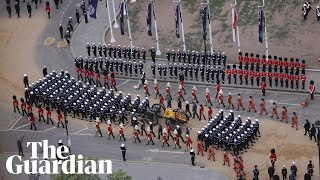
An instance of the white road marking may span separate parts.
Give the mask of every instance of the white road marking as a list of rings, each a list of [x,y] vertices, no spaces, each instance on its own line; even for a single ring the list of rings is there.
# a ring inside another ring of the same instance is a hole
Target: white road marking
[[[157,149],[151,149],[149,150],[145,150],[147,151],[155,153],[160,153],[158,152],[163,153],[167,153],[180,154],[184,154],[184,152],[176,151],[164,151]]]
[[[131,80],[127,80],[117,86],[117,88],[121,86],[130,81]]]
[[[83,123],[83,124],[85,127],[85,128],[80,130],[73,133],[69,133],[72,134],[77,134],[82,131],[84,131],[88,129],[87,125]]]
[[[52,127],[48,129],[44,130],[44,132],[57,128],[55,125],[54,127]]]
[[[27,126],[31,124],[29,123],[26,124],[21,126],[14,129],[12,130],[17,130]]]
[[[15,122],[9,129],[13,129],[13,128],[23,116],[20,116]]]
[[[65,11],[66,11],[73,0],[70,0],[70,1],[66,7],[65,8],[63,12],[62,13],[60,20],[60,24],[62,24],[62,19],[65,13]],[[60,5],[60,7],[61,7],[61,6]]]

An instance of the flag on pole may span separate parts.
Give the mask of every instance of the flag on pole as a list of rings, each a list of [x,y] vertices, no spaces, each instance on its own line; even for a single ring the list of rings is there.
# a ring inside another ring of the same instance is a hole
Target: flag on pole
[[[99,0],[89,0],[89,4],[88,2],[89,6],[88,7],[89,11],[89,15],[91,18],[95,18],[96,20],[96,12],[98,1]]]
[[[152,9],[152,2],[147,2],[146,9],[146,13],[147,27],[148,35],[151,36],[152,36],[152,13],[151,15]]]
[[[179,16],[181,15],[180,12],[180,3],[176,5],[175,10],[175,19],[176,33],[176,37],[179,38],[180,37],[179,30]]]
[[[259,42],[262,43],[263,43],[263,24],[264,16],[264,12],[262,8],[260,8],[259,11]]]
[[[235,6],[233,7],[232,8],[232,30],[233,38],[233,42],[236,42],[236,38],[237,26],[237,11]]]
[[[121,35],[125,35],[124,32],[124,22],[125,8],[124,4],[126,3],[122,2],[120,4],[120,9],[119,7],[120,11],[120,29]]]
[[[207,17],[207,6],[206,6],[202,7],[202,8],[200,12],[202,17],[203,27],[203,39],[206,40],[207,30],[206,32]]]

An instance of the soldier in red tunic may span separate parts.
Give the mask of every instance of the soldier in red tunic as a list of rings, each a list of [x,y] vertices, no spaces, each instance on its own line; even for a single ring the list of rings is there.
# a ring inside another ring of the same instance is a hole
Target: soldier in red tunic
[[[41,121],[41,117],[45,123],[46,122],[44,117],[43,114],[43,110],[41,106],[42,105],[38,105],[38,111],[39,123]]]
[[[148,139],[147,144],[148,145],[149,145],[149,141],[150,143],[151,141],[152,145],[155,145],[153,139],[152,140],[153,136],[153,135],[150,129],[150,127],[147,128],[147,134],[148,132],[147,137],[147,141]]]
[[[212,114],[213,114],[212,108],[210,107],[208,107],[208,118],[209,120],[213,118]]]
[[[246,69],[243,71],[244,73],[245,84],[248,85],[248,83],[249,71]]]
[[[274,72],[274,74],[275,86],[278,87],[279,75],[279,73],[278,72]]]
[[[102,85],[100,81],[101,76],[99,71],[97,68],[96,73],[96,86],[99,87],[99,84],[101,88],[102,86]]]
[[[201,156],[204,156],[204,153],[202,141],[199,140],[197,143],[197,154],[199,155],[201,152]]]
[[[89,70],[87,69],[85,69],[84,74],[84,79],[85,77],[84,81],[86,84],[88,80],[90,82],[89,74]]]
[[[126,140],[126,139],[124,135],[124,126],[122,122],[119,126],[119,140],[120,142],[122,137],[125,142]]]
[[[180,150],[181,148],[181,147],[179,143],[179,136],[177,131],[175,128],[174,133],[174,139],[175,147],[172,149],[176,149],[176,146],[178,146]]]
[[[186,152],[188,152],[188,151],[191,147],[192,141],[188,134],[186,136],[186,142],[185,140],[186,144]]]
[[[202,104],[200,104],[199,111],[199,117],[200,115],[199,122],[203,116],[204,120],[206,120],[206,118],[204,114],[204,108]]]
[[[158,95],[159,96],[160,95],[159,91],[159,87],[157,81],[157,79],[155,79],[154,82],[154,90],[155,98],[156,100]]]
[[[273,77],[272,69],[269,67],[268,74],[269,86],[272,87],[272,83],[273,79],[272,77]]]
[[[219,93],[221,89],[220,83],[218,81],[217,83],[216,90],[216,94],[215,98],[217,98]]]
[[[243,72],[242,67],[239,66],[238,72],[240,83],[241,86],[243,83]]]
[[[101,138],[102,136],[103,138],[102,133],[100,127],[101,120],[100,122],[99,118],[96,118],[95,123],[96,121],[95,128],[96,126],[96,131],[95,136],[99,135],[97,134],[99,133]]]
[[[256,82],[256,86],[259,86],[260,84],[260,72],[258,71],[255,72]]]
[[[57,127],[59,128],[60,123],[61,123],[63,128],[65,128],[63,122],[62,123],[63,116],[60,110],[57,111],[58,117],[58,122]]]
[[[150,94],[148,88],[148,82],[149,81],[145,80],[144,87],[144,92],[146,97],[148,97],[149,96],[150,98]]]
[[[227,68],[226,72],[228,80],[228,84],[231,84],[231,76],[232,72],[229,65],[227,65]]]
[[[31,111],[28,115],[29,117],[28,118],[31,126],[30,129],[31,131],[34,126],[35,131],[37,131],[37,129],[35,125],[35,118],[32,112]]]
[[[31,102],[27,102],[27,110],[28,114],[32,112],[32,106]]]
[[[138,125],[135,125],[133,135],[134,140],[133,143],[136,143],[137,139],[138,140],[140,144],[141,142],[141,140],[139,138],[139,130]]]
[[[192,89],[192,96],[194,101],[195,99],[196,103],[198,103],[197,94],[196,96],[197,92],[196,94],[197,89],[194,85]],[[193,101],[192,100],[192,102],[193,102]]]
[[[284,106],[283,105],[282,113],[282,117],[281,121],[284,121],[285,120],[287,124],[288,122],[287,108]]]
[[[253,109],[255,113],[256,111],[254,101],[252,96],[250,96],[248,108],[248,111],[249,113],[251,109]]]
[[[254,85],[254,81],[255,73],[254,71],[250,71],[249,75],[250,74],[251,87],[252,86]]]
[[[234,84],[237,84],[237,71],[236,66],[234,63],[233,66],[232,72],[234,80]]]
[[[260,114],[261,116],[264,111],[266,114],[267,115],[268,114],[266,110],[265,101],[264,99],[261,99],[260,106]]]
[[[266,56],[264,54],[262,57],[262,63],[263,67],[266,67],[267,63]]]
[[[92,68],[90,68],[89,71],[89,82],[90,86],[92,82],[95,86],[94,78],[93,80],[94,76],[94,73]]]
[[[110,89],[108,82],[108,74],[106,70],[102,73],[104,73],[104,77],[103,81],[104,83],[104,87]]]
[[[273,102],[272,111],[272,115],[270,116],[272,119],[275,114],[278,120],[279,119],[277,110],[277,106],[275,102]]]
[[[302,60],[301,69],[303,72],[306,68],[305,60]]]
[[[113,134],[112,125],[110,120],[108,120],[107,123],[108,124],[107,129],[108,138],[109,140],[111,135],[112,136],[114,140],[115,138],[115,136]]]
[[[265,80],[263,80],[260,85],[262,93],[262,96],[265,96],[266,90],[266,84]]]
[[[111,88],[113,88],[116,92],[117,90],[116,85],[116,81],[114,75],[115,74],[111,74]]]
[[[259,71],[261,61],[259,57],[260,57],[259,54],[256,54],[255,63],[256,67],[256,71]]]
[[[223,93],[221,89],[218,96],[218,104],[220,108],[221,103],[222,104],[224,108],[225,106],[223,99]]]
[[[169,146],[170,146],[167,140],[168,140],[167,137],[167,132],[166,128],[163,128],[162,133],[162,146],[160,147],[164,147],[165,142],[169,148]]]
[[[83,81],[82,70],[81,66],[78,66],[76,71],[77,71],[78,76],[78,80],[79,82],[81,77],[81,81]]]
[[[226,162],[227,163],[229,167],[230,165],[230,161],[228,156],[228,152],[226,150],[223,154],[223,164],[224,166]]]
[[[243,59],[242,52],[239,52],[239,55],[237,61],[238,59],[239,65],[240,66],[242,67]]]
[[[46,115],[47,119],[47,124],[49,124],[49,119],[51,121],[52,125],[54,124],[51,118],[51,111],[49,107],[46,107],[46,111],[47,111]]]
[[[288,74],[289,72],[289,63],[287,58],[284,58],[284,64],[285,70],[285,74]]]
[[[215,155],[214,146],[212,145],[210,145],[208,149],[208,160],[210,160],[212,156],[212,159],[214,162],[215,160]]]
[[[311,100],[315,98],[314,97],[315,89],[316,89],[314,85],[314,81],[312,79],[310,82],[309,91],[311,99]]]
[[[21,113],[19,108],[19,104],[17,99],[15,95],[13,95],[13,102],[14,112],[16,112],[16,108],[18,110],[19,114]]]
[[[298,71],[295,76],[296,87],[297,91],[299,87],[299,83],[300,77]]]
[[[293,89],[294,88],[294,84],[295,76],[292,74],[291,73],[289,77],[290,81],[291,89]]]
[[[280,86],[283,87],[285,78],[287,76],[283,73],[282,73],[278,76],[280,76]]]
[[[183,99],[183,101],[185,101],[184,96],[183,98],[182,91],[183,89],[181,83],[178,88],[178,92],[177,93],[178,99]]]
[[[249,60],[250,64],[250,71],[254,71],[255,58],[253,53],[251,53],[250,56]]]
[[[168,82],[166,86],[166,98],[164,99],[168,100],[166,99],[171,98],[170,84],[169,82]]]
[[[245,66],[245,69],[248,70],[249,60],[249,56],[248,58],[249,55],[246,51],[244,59]]]
[[[234,110],[234,106],[232,100],[232,95],[229,91],[227,99],[228,103],[228,105],[227,109],[230,109],[231,105]]]
[[[212,103],[210,97],[210,93],[209,88],[206,88],[206,96],[205,94],[206,101],[206,105],[207,107],[207,103],[211,103],[210,104],[212,107]]]

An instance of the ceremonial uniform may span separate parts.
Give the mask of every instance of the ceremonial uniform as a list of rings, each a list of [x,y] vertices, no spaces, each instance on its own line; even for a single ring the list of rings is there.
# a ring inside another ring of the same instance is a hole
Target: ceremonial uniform
[[[198,141],[197,144],[197,154],[199,155],[201,152],[201,156],[204,156],[204,153],[202,141]]]
[[[253,96],[250,96],[248,108],[248,112],[250,112],[251,109],[253,109],[255,113],[256,111],[254,101],[252,97]]]
[[[136,143],[137,139],[138,140],[140,144],[141,142],[141,140],[139,138],[139,132],[138,125],[135,125],[133,135],[134,140],[133,143]]]
[[[210,147],[209,145],[208,154],[208,160],[212,159],[211,158],[211,156],[214,162],[215,160],[215,154],[214,147],[212,144]]]
[[[99,135],[97,134],[99,133],[101,138],[102,137],[103,137],[101,132],[100,125],[100,120],[97,118],[95,126],[96,128],[96,132],[95,136]]]
[[[277,106],[275,102],[274,101],[272,108],[272,113],[271,118],[273,118],[273,115],[276,115],[277,119],[279,119],[277,110]]]
[[[311,99],[311,100],[315,98],[314,97],[315,89],[316,89],[314,85],[314,81],[312,81],[314,80],[310,81],[309,91]]]
[[[168,147],[170,146],[168,142],[166,141],[168,140],[167,136],[167,132],[166,128],[163,128],[162,133],[162,146],[160,147],[163,147],[165,143],[166,143]]]
[[[223,164],[224,166],[226,162],[228,165],[229,166],[230,166],[230,162],[227,151],[226,150],[223,154]]]
[[[292,129],[295,125],[296,126],[296,130],[298,130],[298,117],[294,111],[293,114],[293,115],[291,119],[292,123],[292,127],[291,125]]]
[[[209,102],[212,107],[212,103],[210,97],[210,93],[208,88],[206,88],[206,92],[205,97],[206,101],[206,105],[207,107],[207,102],[208,104]]]
[[[237,103],[237,111],[239,111],[239,109],[241,106],[244,111],[245,109],[243,105],[242,98],[240,94],[238,94]]]
[[[266,108],[264,99],[261,99],[260,106],[260,114],[261,116],[263,112],[265,112],[267,116],[267,113],[268,115]]]
[[[228,93],[228,99],[227,97],[228,105],[227,109],[230,109],[231,105],[234,110],[234,106],[232,102],[232,94],[230,93]]]
[[[28,116],[30,117],[28,117],[30,124],[30,130],[32,130],[34,126],[35,131],[37,131],[37,129],[35,125],[35,118],[32,112],[31,113],[30,112]]]

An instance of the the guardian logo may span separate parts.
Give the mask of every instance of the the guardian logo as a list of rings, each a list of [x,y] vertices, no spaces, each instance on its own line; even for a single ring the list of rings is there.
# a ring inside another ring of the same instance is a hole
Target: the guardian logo
[[[97,160],[99,161],[91,160],[84,160],[82,155],[69,155],[69,148],[66,146],[60,146],[57,148],[52,145],[48,146],[48,140],[44,140],[41,142],[27,142],[27,148],[31,144],[32,151],[32,155],[30,160],[21,161],[21,156],[15,155],[9,157],[6,162],[6,168],[9,173],[14,174],[19,174],[23,173],[28,174],[59,174],[59,165],[61,165],[61,171],[65,174],[112,174],[112,164],[111,160]],[[42,157],[38,157],[38,146],[43,148],[43,152]],[[14,160],[19,160],[20,163],[14,164],[13,163]],[[107,166],[105,172],[105,165]],[[50,154],[48,153],[50,148]]]

